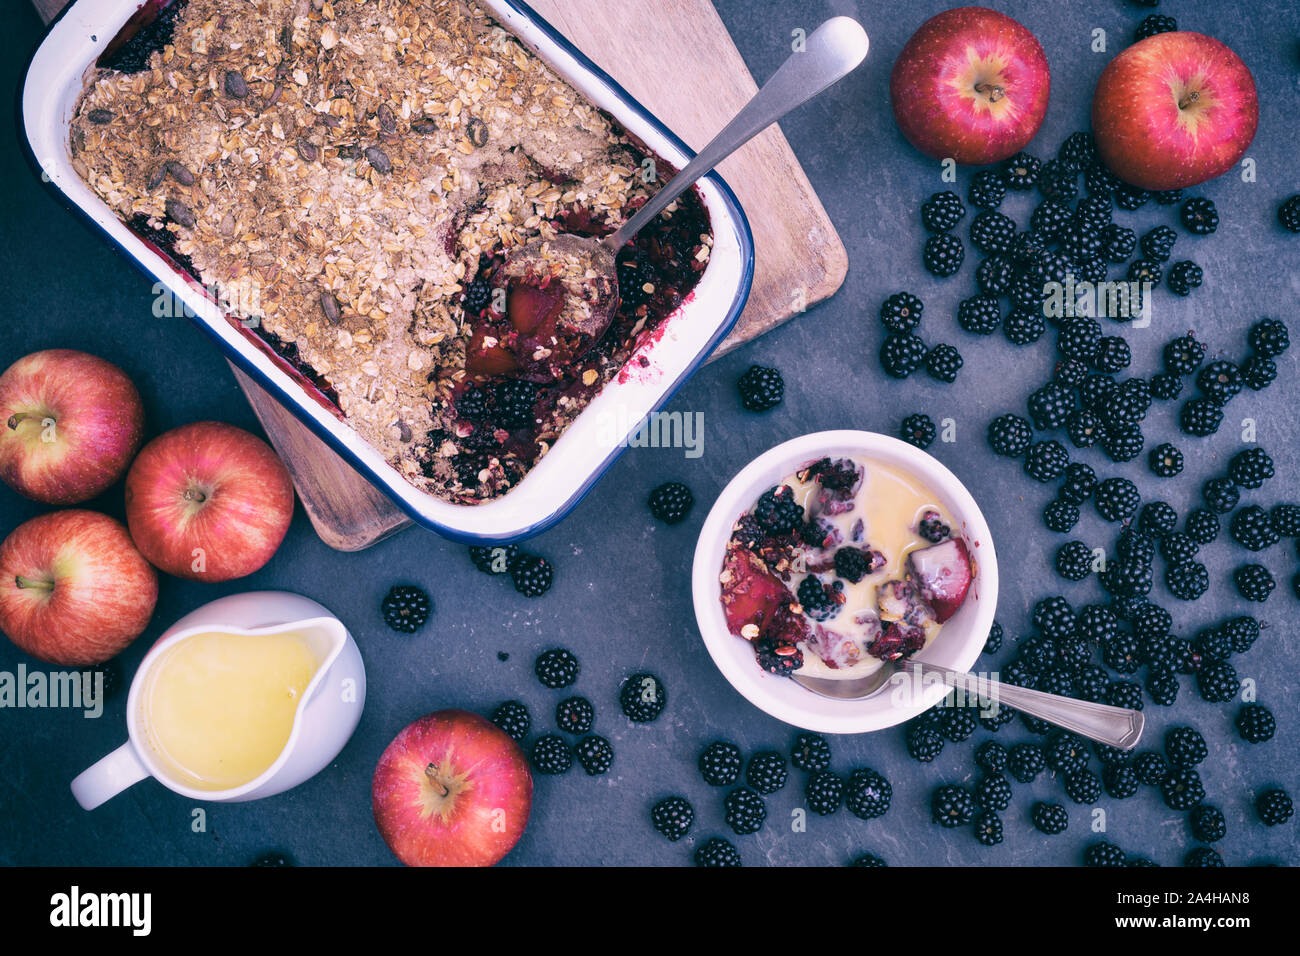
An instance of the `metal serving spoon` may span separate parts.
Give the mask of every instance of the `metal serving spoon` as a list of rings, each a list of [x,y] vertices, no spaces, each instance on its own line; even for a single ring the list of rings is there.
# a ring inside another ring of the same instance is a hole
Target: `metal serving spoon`
[[[878,693],[890,684],[899,685],[898,673],[906,674],[902,684],[913,683],[917,693],[930,683],[938,682],[960,690],[971,700],[1008,706],[1099,742],[1129,751],[1138,745],[1144,726],[1144,715],[1138,711],[1074,699],[1019,687],[972,674],[955,671],[913,659],[888,661],[874,673],[857,679],[832,680],[793,674],[792,679],[805,688],[821,696],[841,700],[863,699]]]
[[[619,305],[615,258],[622,247],[684,191],[754,136],[855,69],[868,53],[868,37],[862,26],[852,18],[841,16],[828,19],[806,38],[803,51],[793,53],[722,131],[612,235],[599,239],[564,233],[550,240],[535,239],[513,250],[507,257],[508,264],[525,264],[555,253],[587,260],[596,278],[587,280],[587,308],[578,311],[567,329],[562,324],[557,330],[563,336],[597,341],[608,328]]]

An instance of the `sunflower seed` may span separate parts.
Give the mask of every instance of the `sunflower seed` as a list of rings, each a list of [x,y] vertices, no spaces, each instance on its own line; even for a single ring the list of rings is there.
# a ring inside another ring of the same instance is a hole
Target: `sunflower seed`
[[[91,123],[98,125],[105,125],[111,122],[114,118],[114,114],[107,109],[97,108],[88,112],[87,117]]]
[[[151,171],[147,180],[147,190],[152,191],[158,188],[166,177],[168,164],[164,163],[156,167]]]
[[[307,162],[314,162],[318,157],[318,151],[315,145],[300,137],[295,143],[295,147],[300,157]]]
[[[386,133],[392,133],[396,132],[397,126],[396,120],[390,107],[386,104],[381,104],[377,111],[377,117],[380,130]]]
[[[273,89],[272,93],[268,98],[265,105],[268,107],[274,106],[280,99],[284,89],[278,84]]]
[[[279,45],[287,51],[292,45],[292,38],[293,34],[292,27],[287,24],[281,28],[279,35]]]
[[[361,154],[360,146],[354,144],[344,144],[337,147],[337,156],[342,159],[353,160],[360,158]]]
[[[480,148],[488,144],[489,136],[488,128],[484,122],[477,118],[472,118],[468,121],[466,130],[468,138],[473,145]]]
[[[341,313],[338,301],[332,293],[327,291],[321,293],[320,300],[320,305],[323,313],[328,322],[332,324],[337,324],[340,320]]]
[[[411,130],[416,133],[422,135],[429,135],[437,132],[438,128],[436,121],[428,118],[421,118],[411,121]]]
[[[340,118],[331,114],[326,113],[324,114],[317,114],[316,122],[329,128],[338,128],[342,122]]]
[[[168,217],[179,225],[185,228],[193,228],[197,222],[188,206],[178,200],[168,198],[165,203],[165,210]]]
[[[237,71],[231,70],[226,72],[224,80],[224,88],[226,93],[230,96],[237,99],[242,99],[246,97],[248,92],[247,84],[243,76]]]
[[[170,161],[163,165],[166,172],[178,183],[186,187],[194,185],[195,177],[182,163],[175,161]]]
[[[386,174],[391,173],[392,169],[391,161],[385,152],[377,146],[372,146],[365,149],[365,156],[373,168],[382,174]]]

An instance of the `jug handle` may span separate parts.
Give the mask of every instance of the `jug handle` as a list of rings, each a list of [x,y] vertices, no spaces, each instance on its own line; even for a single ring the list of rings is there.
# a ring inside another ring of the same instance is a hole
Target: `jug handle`
[[[132,743],[128,741],[102,758],[75,778],[70,785],[73,795],[84,811],[93,809],[151,774],[141,761]]]

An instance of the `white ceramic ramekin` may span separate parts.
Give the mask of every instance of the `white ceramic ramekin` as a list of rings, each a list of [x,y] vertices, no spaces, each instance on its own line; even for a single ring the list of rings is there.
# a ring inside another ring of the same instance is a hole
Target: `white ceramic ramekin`
[[[53,24],[29,64],[21,91],[21,128],[31,163],[62,200],[80,213],[148,276],[160,282],[195,312],[194,320],[229,358],[283,404],[417,522],[451,538],[471,542],[504,542],[536,534],[563,518],[604,473],[648,414],[664,405],[732,328],[747,300],[753,273],[753,243],[747,220],[731,190],[715,172],[697,184],[710,217],[715,241],[709,263],[687,301],[635,350],[626,368],[636,370],[609,383],[522,481],[505,496],[480,505],[456,505],[416,489],[369,444],[304,389],[294,375],[232,325],[208,296],[119,220],[76,174],[67,151],[68,128],[87,68],[140,6],[139,0],[75,0]],[[694,154],[661,122],[520,0],[479,0],[491,14],[593,104],[608,112],[630,133],[678,169]]]
[[[949,689],[931,682],[916,695],[899,695],[884,691],[863,700],[841,701],[819,696],[785,677],[768,674],[758,666],[751,644],[728,631],[722,609],[719,576],[733,524],[768,489],[818,458],[849,456],[897,468],[924,481],[955,521],[954,532],[966,538],[977,566],[977,576],[960,611],[946,622],[931,643],[916,658],[963,672],[973,668],[993,623],[998,591],[998,568],[990,531],[972,495],[948,469],[929,454],[892,437],[862,431],[840,430],[808,434],[781,444],[753,460],[723,489],[704,523],[697,544],[692,573],[694,607],[700,634],[715,664],[735,689],[759,709],[794,726],[823,733],[859,733],[882,729],[911,718],[941,700]]]

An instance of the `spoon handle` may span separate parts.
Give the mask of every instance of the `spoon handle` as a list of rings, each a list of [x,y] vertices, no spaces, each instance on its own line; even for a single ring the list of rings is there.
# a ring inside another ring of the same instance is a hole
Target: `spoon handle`
[[[806,38],[803,50],[792,54],[723,130],[616,232],[601,242],[614,254],[678,196],[738,148],[787,113],[821,92],[857,67],[867,55],[868,38],[862,26],[852,18],[841,16],[827,20]]]
[[[1141,712],[1047,693],[1015,686],[972,674],[954,671],[917,660],[909,659],[897,662],[900,668],[924,680],[938,680],[984,702],[1003,704],[1094,740],[1125,750],[1131,750],[1138,744],[1144,727],[1144,717]]]

